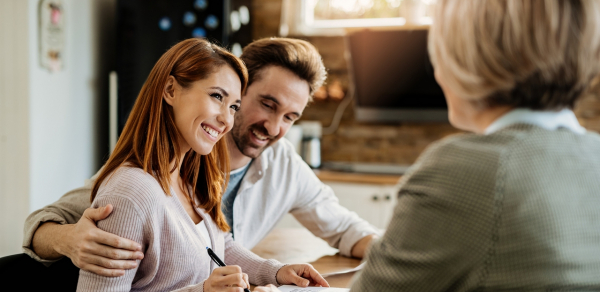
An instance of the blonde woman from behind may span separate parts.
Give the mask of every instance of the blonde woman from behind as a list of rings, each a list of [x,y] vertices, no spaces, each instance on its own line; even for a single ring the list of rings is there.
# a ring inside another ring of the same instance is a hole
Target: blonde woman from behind
[[[456,127],[474,133],[454,136],[433,144],[424,152],[403,180],[393,218],[383,238],[372,246],[367,256],[367,265],[354,281],[351,291],[577,291],[600,290],[600,136],[581,127],[571,109],[582,95],[598,93],[592,88],[600,71],[600,1],[594,0],[485,0],[438,0],[429,38],[429,51],[434,65],[436,78],[442,87],[448,103],[450,123]]]

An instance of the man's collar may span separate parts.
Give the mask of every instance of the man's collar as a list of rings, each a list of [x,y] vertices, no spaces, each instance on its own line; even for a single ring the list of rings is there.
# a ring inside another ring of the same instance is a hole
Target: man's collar
[[[273,148],[279,141],[270,146],[265,149],[257,158],[253,159],[246,174],[248,177],[248,181],[254,184],[263,177],[267,170],[269,166],[269,157],[273,155]]]

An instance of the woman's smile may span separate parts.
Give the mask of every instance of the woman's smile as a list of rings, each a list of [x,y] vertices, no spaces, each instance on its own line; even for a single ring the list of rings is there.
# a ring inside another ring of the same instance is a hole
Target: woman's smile
[[[222,132],[222,130],[219,130],[212,126],[207,124],[202,123],[201,126],[201,127],[203,130],[208,136],[212,140],[216,142],[217,141],[219,136]]]

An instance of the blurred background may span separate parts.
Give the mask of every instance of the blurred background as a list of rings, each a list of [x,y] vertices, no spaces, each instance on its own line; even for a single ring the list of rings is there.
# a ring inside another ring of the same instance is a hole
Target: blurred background
[[[177,42],[190,37],[203,37],[222,45],[239,55],[245,45],[256,39],[278,36],[300,38],[311,42],[320,52],[329,73],[326,83],[315,95],[315,101],[307,107],[300,122],[290,132],[288,138],[297,145],[297,150],[314,169],[321,179],[333,188],[343,204],[382,229],[389,218],[394,202],[395,184],[404,171],[431,142],[458,132],[447,121],[443,94],[434,80],[426,49],[427,30],[434,0],[65,0],[0,0],[0,256],[20,252],[23,223],[29,213],[55,201],[64,193],[81,185],[98,170],[107,158],[127,118],[136,96],[152,67],[164,51]],[[586,97],[577,105],[576,113],[582,125],[590,130],[600,131],[600,101]],[[280,226],[298,226],[290,216]]]

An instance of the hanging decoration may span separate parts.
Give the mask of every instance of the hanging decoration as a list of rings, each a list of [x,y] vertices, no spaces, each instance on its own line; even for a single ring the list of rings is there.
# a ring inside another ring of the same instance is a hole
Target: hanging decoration
[[[65,30],[64,4],[62,0],[41,0],[39,6],[39,25],[40,65],[52,72],[56,72],[61,71],[64,67]]]

